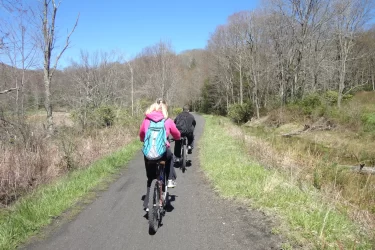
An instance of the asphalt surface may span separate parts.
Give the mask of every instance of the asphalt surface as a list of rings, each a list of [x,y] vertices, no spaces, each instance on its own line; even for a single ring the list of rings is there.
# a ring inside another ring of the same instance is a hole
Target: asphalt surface
[[[177,187],[173,189],[168,189],[171,201],[161,226],[155,235],[150,235],[148,231],[148,222],[142,207],[142,199],[146,191],[146,177],[142,154],[139,152],[119,178],[109,186],[108,190],[99,193],[94,201],[86,206],[79,214],[68,220],[61,220],[58,225],[44,232],[44,236],[37,238],[21,249],[33,249],[37,250],[50,249],[67,249],[71,250],[80,249],[145,249],[162,250],[169,249],[173,250],[212,249],[281,249],[281,240],[278,236],[271,233],[273,221],[259,212],[249,209],[244,205],[220,198],[213,190],[200,168],[198,159],[199,139],[203,132],[204,120],[201,116],[195,115],[197,122],[195,133],[196,137],[196,146],[193,152],[189,157],[193,163],[184,174],[177,168]]]

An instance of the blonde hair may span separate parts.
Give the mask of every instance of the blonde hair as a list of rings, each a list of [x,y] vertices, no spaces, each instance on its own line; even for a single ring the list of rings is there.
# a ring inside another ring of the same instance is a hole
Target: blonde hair
[[[168,117],[167,105],[163,103],[153,103],[146,111],[145,113],[146,115],[149,114],[154,111],[161,111],[164,117],[164,119],[167,119]]]

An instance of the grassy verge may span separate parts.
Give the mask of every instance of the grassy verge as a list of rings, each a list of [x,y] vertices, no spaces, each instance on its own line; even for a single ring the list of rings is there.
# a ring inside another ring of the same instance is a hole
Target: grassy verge
[[[40,188],[30,195],[21,199],[0,217],[0,249],[15,249],[18,245],[26,240],[30,236],[37,233],[43,227],[51,223],[53,219],[69,208],[101,184],[105,183],[107,179],[119,171],[134,155],[140,148],[140,142],[134,141],[118,151],[97,161],[85,170],[75,171],[53,184]]]
[[[286,227],[275,228],[274,233],[280,232],[287,235],[290,241],[284,248],[292,248],[297,245],[312,249],[372,249],[371,242],[361,232],[360,227],[351,222],[347,215],[336,209],[335,205],[324,202],[317,191],[312,187],[300,188],[281,172],[274,170],[268,170],[252,160],[246,151],[245,143],[234,139],[221,124],[228,123],[227,119],[209,116],[205,116],[206,120],[205,132],[201,142],[202,148],[200,152],[202,166],[215,187],[224,197],[240,199],[247,201],[251,200],[251,205],[280,216],[285,223]]]

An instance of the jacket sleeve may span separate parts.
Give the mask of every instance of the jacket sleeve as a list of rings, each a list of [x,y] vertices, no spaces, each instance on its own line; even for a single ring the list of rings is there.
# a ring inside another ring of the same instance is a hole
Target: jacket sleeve
[[[196,124],[196,121],[194,117],[195,116],[191,116],[193,117],[193,121],[192,124],[195,128]]]
[[[140,141],[143,142],[144,142],[145,133],[146,129],[145,130],[146,124],[146,119],[144,119],[141,125],[139,133]]]
[[[181,136],[180,132],[177,128],[175,122],[174,124],[173,120],[169,120],[171,121],[170,124],[170,133],[175,140],[180,140]]]

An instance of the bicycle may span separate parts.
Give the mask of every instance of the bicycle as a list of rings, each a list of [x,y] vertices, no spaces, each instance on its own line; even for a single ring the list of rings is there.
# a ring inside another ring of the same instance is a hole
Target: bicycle
[[[167,202],[167,185],[164,185],[164,175],[165,161],[161,160],[157,161],[150,161],[149,164],[156,164],[157,170],[157,179],[155,179],[151,182],[149,199],[148,203],[149,213],[148,211],[149,231],[150,234],[155,234],[162,222],[162,218],[165,214],[165,209]],[[163,193],[163,184],[164,186],[165,190]]]
[[[188,160],[187,159],[188,151],[187,146],[188,140],[186,136],[182,136],[180,140],[181,140],[181,152],[180,154],[182,162],[179,167],[180,167],[183,173],[186,171],[186,165]],[[176,142],[174,139],[171,139],[171,141],[175,141]]]

